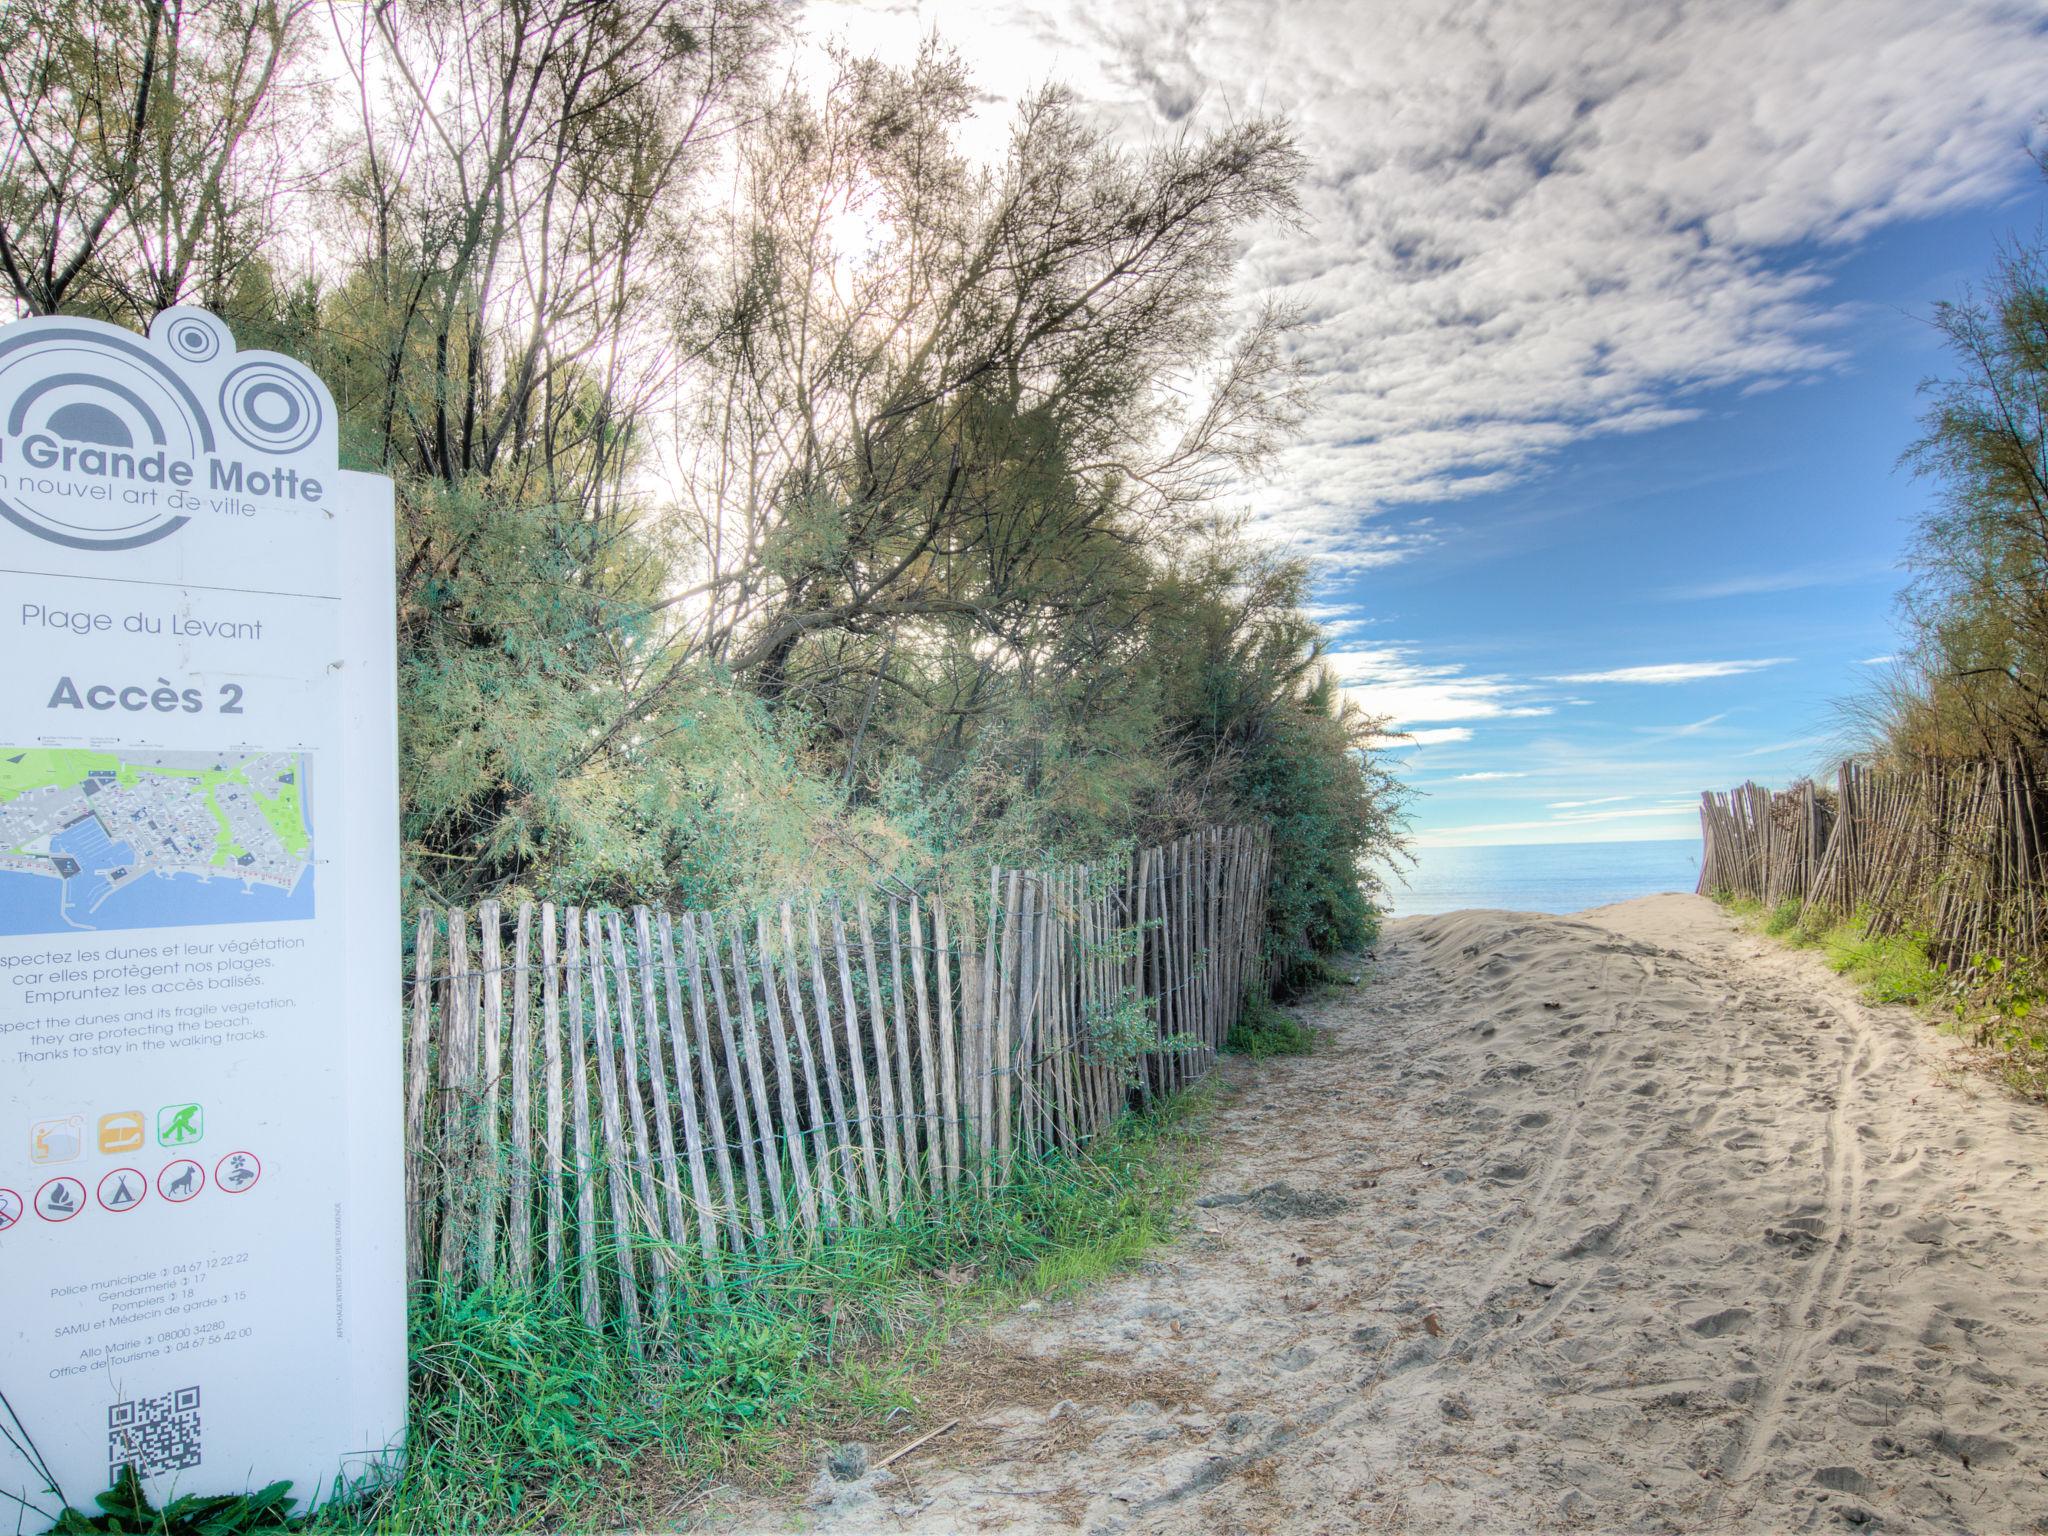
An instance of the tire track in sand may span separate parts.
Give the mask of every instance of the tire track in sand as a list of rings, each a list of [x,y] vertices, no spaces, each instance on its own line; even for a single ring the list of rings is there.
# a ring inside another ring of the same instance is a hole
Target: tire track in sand
[[[1752,1400],[1707,1507],[1709,1521],[1719,1519],[1724,1501],[1751,1480],[1784,1420],[1787,1395],[1825,1332],[1832,1332],[1851,1270],[1855,1236],[1862,1217],[1865,1176],[1862,1151],[1849,1114],[1857,1088],[1876,1058],[1868,1030],[1830,1000],[1825,1002],[1845,1036],[1830,1103],[1823,1120],[1824,1178],[1819,1240],[1793,1304],[1781,1309],[1778,1355]]]

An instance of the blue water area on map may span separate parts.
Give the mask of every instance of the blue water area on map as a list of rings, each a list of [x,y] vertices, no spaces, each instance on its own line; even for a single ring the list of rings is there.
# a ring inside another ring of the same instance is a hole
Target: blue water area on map
[[[52,839],[53,849],[80,859],[82,874],[61,884],[47,877],[0,871],[0,935],[14,936],[94,930],[111,930],[310,920],[315,916],[313,868],[307,867],[290,893],[269,885],[247,885],[228,874],[207,878],[192,874],[151,875],[107,896],[107,882],[97,869],[118,867],[129,854],[125,845],[112,844],[92,821]]]
[[[206,878],[191,874],[151,875],[107,897],[94,909],[78,897],[81,887],[104,893],[105,881],[95,875],[64,882],[60,901],[58,882],[39,876],[0,871],[0,935],[13,936],[70,932],[310,920],[315,916],[313,871],[309,867],[289,894],[269,885],[248,886],[228,875]]]
[[[130,845],[112,841],[95,818],[88,815],[51,839],[52,853],[75,859],[80,867],[80,874],[64,882],[63,897],[65,908],[74,913],[89,913],[106,893],[111,883],[104,871],[114,871],[133,862],[134,852]]]
[[[1417,867],[1389,885],[1394,916],[1425,915],[1472,908],[1568,913],[1650,894],[1693,891],[1699,876],[1700,841],[1693,839],[1624,842],[1417,848]]]

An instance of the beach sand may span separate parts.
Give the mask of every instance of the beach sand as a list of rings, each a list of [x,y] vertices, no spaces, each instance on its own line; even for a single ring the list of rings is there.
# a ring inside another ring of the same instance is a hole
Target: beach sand
[[[1367,980],[1305,1010],[1330,1036],[1315,1056],[1262,1063],[1230,1060],[1192,1230],[1123,1280],[970,1333],[924,1385],[929,1419],[960,1424],[880,1473],[819,1485],[773,1521],[828,1531],[1078,1530],[1107,1532],[2048,1530],[2048,1114],[1953,1066],[1953,1045],[1903,1011],[1868,1009],[1815,958],[1748,935],[1706,900],[1663,895],[1567,917],[1472,911],[1392,923]]]

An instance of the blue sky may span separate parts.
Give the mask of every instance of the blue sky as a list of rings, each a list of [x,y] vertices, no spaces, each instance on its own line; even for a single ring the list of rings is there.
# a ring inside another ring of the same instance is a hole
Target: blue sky
[[[1995,237],[2048,215],[2028,146],[2042,147],[2048,0],[1374,0],[1014,0],[999,9],[950,0],[811,0],[812,32],[897,60],[934,31],[961,54],[987,95],[967,147],[994,157],[1018,99],[1051,80],[1070,87],[1117,139],[1137,147],[1263,112],[1287,118],[1309,163],[1298,222],[1252,231],[1243,260],[1243,302],[1292,301],[1311,320],[1295,351],[1319,403],[1302,441],[1234,497],[1256,534],[1310,563],[1347,692],[1415,740],[1401,749],[1424,845],[1692,836],[1696,793],[1750,776],[1777,782],[1823,764],[1839,733],[1831,708],[1892,648],[1896,561],[1927,490],[1893,467],[1915,432],[1916,383],[1942,363],[1924,316],[1988,267]]]
[[[1467,499],[1420,503],[1389,522],[1423,524],[1429,547],[1400,562],[1324,579],[1320,599],[1337,621],[1366,619],[1337,642],[1350,653],[1397,652],[1351,671],[1366,701],[1392,700],[1410,711],[1400,723],[1425,741],[1397,752],[1421,798],[1415,819],[1423,842],[1532,842],[1695,835],[1697,791],[1753,777],[1771,783],[1824,767],[1847,741],[1834,702],[1868,685],[1873,661],[1894,651],[1898,561],[1928,490],[1895,462],[1916,433],[1917,382],[1947,365],[1926,318],[1935,298],[1955,296],[1988,267],[1996,235],[2036,226],[2048,209],[2032,181],[1991,205],[1886,229],[1848,252],[1785,251],[1786,266],[1821,261],[1829,277],[1825,300],[1842,314],[1839,362],[1776,389],[1723,386],[1688,400],[1697,418],[1628,437],[1588,437],[1515,486]],[[1555,678],[1666,664],[1773,661],[1755,671],[1670,683],[1558,683]],[[1446,669],[1408,701],[1399,680],[1429,667]],[[1460,691],[1464,679],[1484,679],[1498,690]],[[1542,707],[1542,716],[1491,712]]]

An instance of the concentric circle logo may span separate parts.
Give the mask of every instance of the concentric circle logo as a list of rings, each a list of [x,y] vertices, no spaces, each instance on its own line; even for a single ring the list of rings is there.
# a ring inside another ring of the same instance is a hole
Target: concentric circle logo
[[[210,417],[187,384],[143,343],[106,326],[19,322],[0,331],[0,428],[7,438],[4,488],[0,488],[0,517],[50,542],[82,550],[124,550],[150,544],[187,523],[166,494],[172,464],[194,464],[215,449]]]
[[[187,315],[176,318],[168,327],[167,338],[169,346],[178,357],[189,363],[201,363],[210,361],[219,354],[223,343],[219,330],[196,316]]]
[[[303,451],[319,433],[323,416],[321,402],[305,380],[286,367],[267,361],[254,361],[235,368],[221,386],[220,401],[223,420],[240,441],[263,452],[282,455]]]

